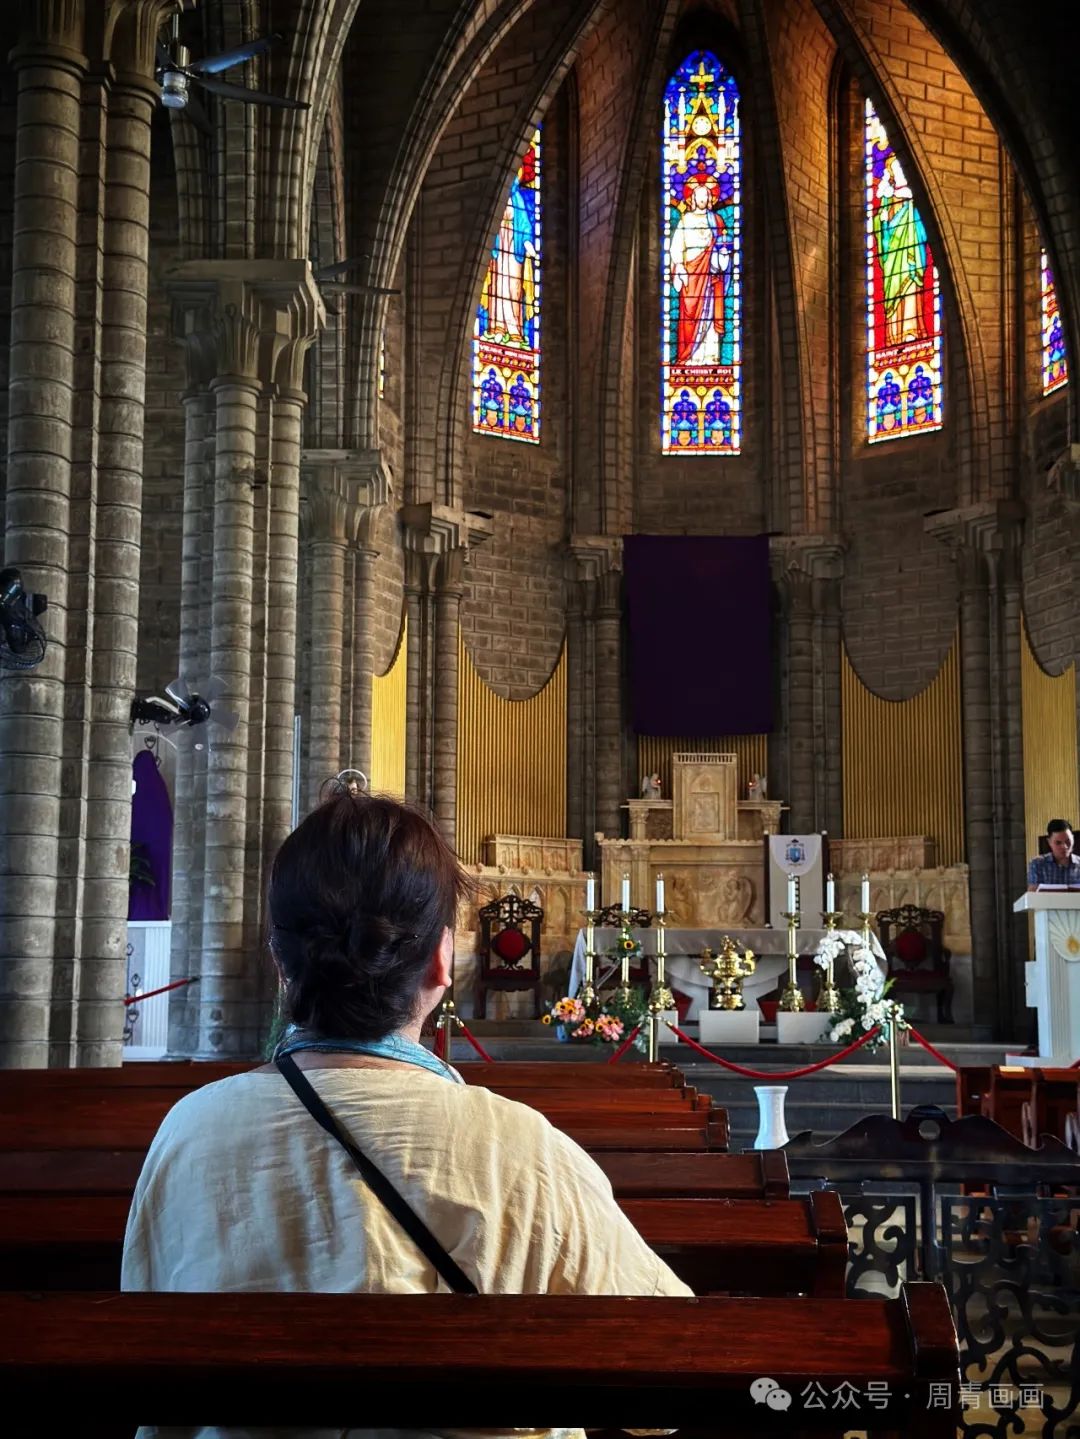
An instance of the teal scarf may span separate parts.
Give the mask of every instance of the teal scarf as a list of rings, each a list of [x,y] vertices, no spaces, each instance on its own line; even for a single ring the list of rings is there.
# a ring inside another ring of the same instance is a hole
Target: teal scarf
[[[377,1041],[364,1041],[348,1038],[336,1038],[311,1035],[296,1025],[289,1025],[273,1053],[275,1058],[300,1051],[312,1051],[326,1053],[349,1053],[384,1058],[415,1065],[457,1084],[465,1084],[464,1079],[451,1067],[423,1046],[400,1034],[391,1034]]]

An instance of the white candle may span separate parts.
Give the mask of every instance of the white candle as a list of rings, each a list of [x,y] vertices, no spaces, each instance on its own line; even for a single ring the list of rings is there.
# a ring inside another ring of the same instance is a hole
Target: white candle
[[[656,878],[656,912],[662,914],[665,910],[665,888],[663,874],[658,874]]]
[[[863,913],[870,913],[870,882],[868,873],[863,873],[861,883],[861,909]]]
[[[595,882],[594,877],[591,873],[587,876],[586,887],[586,896],[585,907],[587,912],[592,913],[595,909]]]
[[[787,884],[787,903],[788,913],[791,914],[796,911],[797,900],[796,881],[794,874],[789,874]]]
[[[826,910],[831,913],[835,912],[835,885],[832,873],[827,874],[826,889]]]
[[[624,912],[630,910],[630,877],[628,873],[624,873],[622,878],[621,891],[621,907]]]

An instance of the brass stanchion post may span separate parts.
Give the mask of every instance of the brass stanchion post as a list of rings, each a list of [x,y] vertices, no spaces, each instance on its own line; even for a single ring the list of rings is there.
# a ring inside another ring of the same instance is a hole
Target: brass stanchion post
[[[894,1119],[901,1119],[901,1114],[900,1088],[898,1047],[899,1043],[899,1029],[895,1018],[891,1018],[889,1022],[890,1074],[890,1088],[891,1114]]]

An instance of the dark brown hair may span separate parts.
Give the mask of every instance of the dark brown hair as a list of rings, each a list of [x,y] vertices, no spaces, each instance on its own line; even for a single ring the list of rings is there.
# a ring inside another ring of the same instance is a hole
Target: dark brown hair
[[[379,795],[339,793],[316,808],[284,842],[274,861],[269,890],[270,943],[286,984],[284,1009],[289,1020],[323,1036],[375,1040],[395,1031],[414,1018],[420,983],[446,928],[453,930],[458,902],[469,892],[469,882],[451,849],[431,822],[416,809]]]

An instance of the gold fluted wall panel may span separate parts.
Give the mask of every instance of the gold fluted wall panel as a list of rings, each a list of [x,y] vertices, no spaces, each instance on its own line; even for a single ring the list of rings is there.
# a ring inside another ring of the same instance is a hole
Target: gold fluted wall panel
[[[734,753],[737,757],[738,798],[747,798],[747,786],[752,774],[767,774],[767,735],[748,735],[697,737],[637,736],[638,772],[634,789],[636,794],[642,778],[653,773],[659,773],[664,798],[672,798],[672,754],[677,753]]]
[[[567,730],[566,645],[546,685],[526,701],[510,701],[494,693],[477,673],[463,638],[459,636],[459,672],[457,762],[457,850],[464,863],[481,863],[483,839],[492,834],[564,837],[566,832]]]
[[[1038,841],[1049,819],[1058,817],[1077,822],[1080,811],[1080,784],[1078,780],[1076,690],[1076,664],[1070,664],[1060,676],[1051,676],[1042,669],[1031,648],[1026,628],[1022,624],[1022,711],[1024,771],[1025,819],[1028,855],[1038,854]]]
[[[405,790],[406,750],[407,616],[403,620],[395,655],[387,671],[382,675],[374,675],[372,685],[372,753],[370,783],[371,791],[403,798]]]
[[[964,863],[963,753],[959,638],[957,634],[938,673],[928,687],[904,702],[881,699],[861,682],[844,647],[841,678],[843,806],[844,838],[864,838],[925,835],[936,840],[938,865]]]

